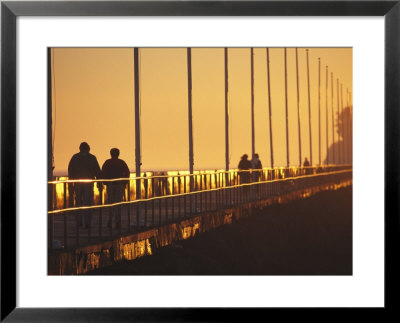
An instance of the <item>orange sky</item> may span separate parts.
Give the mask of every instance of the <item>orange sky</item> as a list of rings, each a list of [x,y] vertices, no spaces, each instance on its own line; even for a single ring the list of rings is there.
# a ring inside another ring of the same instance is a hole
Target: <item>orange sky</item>
[[[135,170],[135,154],[133,48],[54,48],[53,53],[53,123],[55,174],[64,173],[73,154],[77,152],[80,142],[87,141],[101,166],[109,156],[109,150],[115,146],[121,150],[120,158],[124,159],[131,170]],[[140,52],[140,82],[142,170],[185,170],[189,169],[188,150],[187,65],[185,48],[142,48]],[[193,48],[192,52],[194,164],[194,169],[225,169],[224,60],[224,50],[220,48]],[[334,108],[337,109],[336,78],[343,84],[343,102],[345,107],[347,103],[347,88],[352,93],[352,48],[310,48],[309,53],[310,70],[313,155],[314,164],[318,163],[318,58],[321,58],[321,159],[326,158],[325,97],[325,65],[329,66],[328,102],[329,134],[329,143],[332,144],[331,95],[330,71],[334,72]],[[230,48],[228,52],[229,58],[229,98],[230,120],[230,168],[236,168],[241,155],[246,152],[251,157],[251,129],[250,48]],[[284,54],[284,48],[271,48],[270,55],[273,142],[275,166],[286,166],[286,152]],[[265,168],[270,165],[266,60],[266,48],[254,48],[255,118],[255,147]],[[295,48],[287,48],[288,76],[289,133],[290,165],[298,165],[298,141]],[[299,48],[299,67],[302,155],[309,158],[308,108],[306,53],[305,48]]]

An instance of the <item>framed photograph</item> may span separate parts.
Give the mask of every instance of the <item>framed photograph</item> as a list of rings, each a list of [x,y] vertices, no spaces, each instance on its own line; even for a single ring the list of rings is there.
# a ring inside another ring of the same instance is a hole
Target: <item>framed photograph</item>
[[[399,234],[398,209],[399,35],[400,3],[394,1],[34,1],[3,1],[1,5],[1,152],[1,320],[70,322],[97,321],[234,321],[240,308],[246,316],[271,308],[372,308],[388,311],[396,309]]]

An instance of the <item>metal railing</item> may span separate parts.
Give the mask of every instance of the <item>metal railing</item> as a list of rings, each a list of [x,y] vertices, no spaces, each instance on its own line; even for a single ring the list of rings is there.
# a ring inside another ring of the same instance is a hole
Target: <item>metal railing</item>
[[[110,180],[59,180],[47,182],[51,188],[53,202],[52,207],[48,212],[50,248],[67,248],[143,230],[149,228],[163,225],[206,212],[215,211],[241,205],[246,203],[273,198],[296,191],[303,191],[316,186],[333,184],[351,176],[351,165],[335,166],[297,167],[266,169],[243,171],[236,170],[226,171],[200,171],[194,174],[180,174],[144,176]],[[118,202],[110,201],[109,192],[112,188],[111,185],[123,185],[123,197]],[[77,192],[83,189],[91,196],[84,201],[76,200]],[[140,189],[140,199],[136,199],[136,188]]]

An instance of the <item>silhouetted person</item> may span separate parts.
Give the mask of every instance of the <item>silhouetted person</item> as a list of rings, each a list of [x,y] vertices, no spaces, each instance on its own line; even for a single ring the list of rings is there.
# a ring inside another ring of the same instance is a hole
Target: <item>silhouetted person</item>
[[[238,165],[239,173],[240,183],[249,183],[250,179],[250,175],[249,170],[250,170],[252,166],[250,161],[248,160],[248,156],[249,155],[245,154],[241,157],[241,159]]]
[[[305,159],[303,163],[303,167],[306,167],[305,172],[306,174],[310,174],[311,172],[310,168],[308,167],[310,167],[310,163],[307,158],[306,156]]]
[[[120,154],[119,149],[113,147],[110,151],[111,158],[105,161],[102,167],[102,175],[104,179],[108,179],[129,178],[130,173],[129,169],[127,165],[123,160],[118,158]],[[127,182],[128,181],[111,181],[109,182],[105,182],[107,189],[107,203],[111,204],[121,202],[123,199]],[[111,211],[108,226],[112,228],[112,220],[114,213],[116,213],[116,225],[119,229],[120,225],[120,210],[118,207],[115,212]]]
[[[261,171],[263,167],[262,168],[262,164],[259,158],[259,156],[258,154],[254,154],[254,157],[251,162],[254,176],[254,181],[259,181],[259,180],[261,176],[262,171]]]
[[[69,163],[68,168],[68,178],[72,180],[77,179],[94,179],[99,178],[101,173],[99,165],[96,157],[89,153],[90,147],[87,142],[82,142],[79,147],[80,152],[73,155]],[[94,194],[93,187],[94,189],[93,181],[89,183],[74,183],[73,187],[75,206],[88,206],[93,205],[94,201]],[[85,227],[87,228],[89,225],[89,217],[88,212],[85,212]],[[80,224],[82,219],[79,219]]]

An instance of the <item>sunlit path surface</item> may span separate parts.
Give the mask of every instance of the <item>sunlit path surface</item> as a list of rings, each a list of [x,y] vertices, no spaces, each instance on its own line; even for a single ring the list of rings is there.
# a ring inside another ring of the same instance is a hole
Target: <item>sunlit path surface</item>
[[[279,205],[272,205],[260,213],[232,224],[223,226],[212,231],[204,233],[194,238],[178,242],[173,245],[162,248],[155,254],[124,263],[102,268],[88,273],[95,275],[352,275],[352,186],[335,191],[323,192],[309,198]]]

